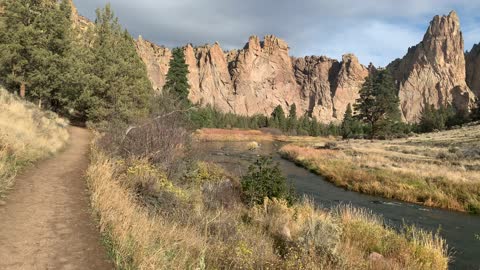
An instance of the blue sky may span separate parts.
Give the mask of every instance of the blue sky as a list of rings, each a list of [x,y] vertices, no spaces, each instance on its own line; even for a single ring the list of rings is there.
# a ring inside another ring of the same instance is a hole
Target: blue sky
[[[158,44],[170,47],[180,46],[190,43],[201,45],[218,41],[224,49],[242,48],[250,35],[257,35],[262,37],[267,34],[273,34],[287,41],[291,48],[291,54],[295,56],[316,55],[325,55],[332,58],[341,59],[342,54],[355,53],[363,64],[373,63],[378,66],[383,66],[405,54],[408,48],[420,42],[433,16],[447,14],[452,10],[456,10],[461,21],[466,51],[480,41],[480,0],[337,0],[333,1],[319,0],[242,0],[176,0],[172,1],[158,0],[74,0],[79,12],[90,19],[94,19],[95,8],[101,7],[110,2],[121,23],[135,36],[139,35]]]

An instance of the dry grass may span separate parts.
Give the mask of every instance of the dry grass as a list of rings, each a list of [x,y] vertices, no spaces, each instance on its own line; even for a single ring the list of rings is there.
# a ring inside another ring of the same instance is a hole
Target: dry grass
[[[58,151],[64,146],[68,139],[67,122],[53,113],[40,111],[32,104],[22,101],[0,88],[0,192],[0,196],[10,187],[12,186],[14,177],[18,170],[27,165],[37,160],[45,157]]]
[[[118,267],[128,269],[447,269],[448,260],[445,243],[441,238],[412,228],[400,234],[389,228],[385,228],[379,218],[363,211],[347,207],[328,212],[317,209],[311,201],[305,200],[291,207],[285,201],[273,200],[251,208],[246,207],[240,200],[239,183],[214,164],[201,163],[179,183],[169,182],[162,170],[141,159],[120,159],[108,157],[94,148],[92,152],[92,162],[87,174],[93,208],[99,218],[100,225]],[[368,258],[372,252],[382,253],[383,259],[374,262]]]
[[[281,149],[281,155],[315,172],[324,176],[329,180],[338,185],[352,190],[430,206],[480,214],[480,126],[471,126],[456,130],[421,135],[414,138],[385,141],[369,141],[365,140],[343,141],[337,141],[335,149],[307,146],[287,145]]]
[[[277,135],[259,130],[226,129],[221,129],[205,128],[196,131],[195,138],[200,141],[221,141],[225,142],[232,141],[246,141],[244,142],[253,141],[275,141],[288,142],[319,143],[323,143],[333,138],[316,137],[304,136],[297,136]]]

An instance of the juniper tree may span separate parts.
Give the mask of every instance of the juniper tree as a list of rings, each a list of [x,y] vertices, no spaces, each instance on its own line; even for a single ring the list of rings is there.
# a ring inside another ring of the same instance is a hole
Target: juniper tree
[[[170,61],[170,67],[166,77],[166,83],[164,87],[164,91],[167,91],[178,98],[179,100],[185,104],[189,104],[188,96],[190,87],[189,85],[187,76],[189,72],[188,70],[188,66],[185,61],[184,53],[182,48],[175,48],[172,52],[172,58]]]
[[[382,133],[388,133],[393,124],[400,122],[401,118],[399,107],[399,100],[393,78],[387,70],[378,70],[378,71],[369,75],[359,92],[360,97],[354,106],[357,113],[357,118],[369,124],[371,131],[370,137],[375,137]]]
[[[132,119],[144,116],[149,112],[149,102],[153,96],[153,89],[147,76],[146,67],[137,54],[134,41],[130,34],[121,27],[110,6],[106,5],[104,9],[97,9],[96,13],[97,17],[95,23],[95,37],[92,45],[93,61],[90,72],[97,77],[96,86],[94,89],[90,89],[82,95],[82,103],[86,112],[86,116],[90,121],[97,122],[108,120],[114,118],[127,122]]]
[[[290,131],[296,130],[297,126],[297,114],[296,109],[297,111],[296,104],[292,104],[290,107],[287,123],[287,129]]]
[[[286,128],[286,120],[285,113],[282,107],[283,106],[278,105],[274,110],[271,115],[273,126],[282,130],[285,130]]]

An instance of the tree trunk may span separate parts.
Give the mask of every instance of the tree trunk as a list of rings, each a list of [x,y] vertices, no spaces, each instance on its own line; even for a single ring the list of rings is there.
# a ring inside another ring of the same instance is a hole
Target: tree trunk
[[[22,82],[20,86],[20,93],[19,93],[21,98],[25,98],[26,92],[26,84]]]

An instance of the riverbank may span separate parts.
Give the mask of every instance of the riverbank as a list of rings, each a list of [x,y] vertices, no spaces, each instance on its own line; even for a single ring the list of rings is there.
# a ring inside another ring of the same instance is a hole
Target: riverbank
[[[199,162],[194,170],[180,181],[167,179],[161,169],[144,160],[109,157],[94,147],[88,175],[92,203],[114,259],[119,267],[149,269],[220,269],[224,268],[235,269],[319,269],[447,269],[449,260],[446,243],[441,237],[412,228],[406,228],[400,233],[385,226],[382,219],[366,211],[343,206],[330,211],[319,210],[309,199],[291,206],[280,200],[268,200],[262,205],[250,207],[242,203],[238,180],[213,164]]]
[[[331,137],[322,137],[300,136],[293,136],[283,135],[280,131],[273,129],[254,130],[232,129],[221,129],[205,128],[197,130],[194,134],[194,138],[199,141],[208,142],[229,142],[244,141],[248,142],[255,141],[275,141],[279,142],[316,143],[324,143],[335,138]]]
[[[324,177],[336,185],[353,191],[430,206],[476,214],[480,214],[480,125],[449,131],[425,134],[406,139],[379,141],[358,140],[346,141],[333,141],[322,144],[292,144],[284,146],[279,152],[283,157]]]

